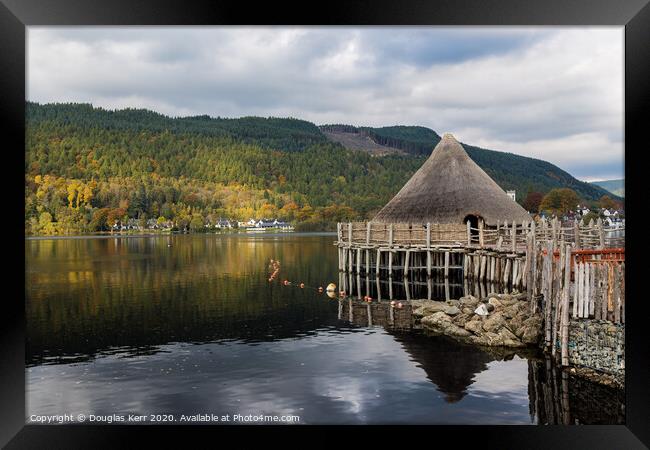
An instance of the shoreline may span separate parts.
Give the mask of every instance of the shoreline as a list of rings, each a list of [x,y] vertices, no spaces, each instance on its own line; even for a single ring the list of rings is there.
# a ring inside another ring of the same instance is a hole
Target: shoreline
[[[96,239],[119,238],[147,238],[177,236],[235,236],[260,237],[299,236],[336,236],[336,232],[324,231],[306,231],[274,232],[270,231],[266,232],[245,232],[247,231],[235,232],[230,231],[228,232],[202,233],[159,232],[145,233],[112,233],[107,232],[101,233],[66,235],[36,236],[25,236],[25,240],[54,240],[77,239]]]

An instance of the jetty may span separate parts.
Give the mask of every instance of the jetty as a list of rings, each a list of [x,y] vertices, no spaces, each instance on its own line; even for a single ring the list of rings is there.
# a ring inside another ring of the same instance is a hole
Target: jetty
[[[480,168],[451,134],[446,133],[423,165],[394,197],[368,222],[338,223],[336,245],[338,249],[339,281],[344,291],[361,299],[365,280],[365,297],[369,298],[372,285],[378,302],[384,297],[393,301],[395,283],[404,288],[407,300],[412,300],[411,288],[418,285],[427,286],[427,300],[439,299],[435,287],[442,284],[446,302],[453,302],[450,292],[455,285],[462,284],[464,296],[473,297],[453,307],[475,305],[474,301],[495,304],[505,303],[496,294],[512,294],[527,301],[526,316],[519,319],[538,322],[540,327],[540,344],[564,366],[583,366],[611,373],[621,382],[624,373],[625,269],[625,227],[607,226],[601,221],[561,223],[558,219],[536,221]],[[480,343],[491,342],[521,344],[509,331],[513,313],[521,313],[522,308],[513,306],[514,311],[496,311],[506,317],[503,325],[510,333],[503,340],[484,333],[497,333],[500,329],[490,322],[490,331],[473,323],[470,337],[466,336],[467,324],[475,319],[468,311],[456,311],[448,318],[439,307],[434,318],[423,321],[435,329]],[[488,290],[467,288],[472,284],[493,286]],[[490,320],[489,311],[482,319]]]

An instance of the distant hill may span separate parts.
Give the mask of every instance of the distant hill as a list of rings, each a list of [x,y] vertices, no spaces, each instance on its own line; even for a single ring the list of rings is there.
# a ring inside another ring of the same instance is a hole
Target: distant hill
[[[468,155],[505,190],[517,190],[517,201],[521,201],[529,190],[545,193],[551,189],[566,187],[573,189],[585,200],[596,200],[603,196],[610,193],[601,187],[578,180],[565,171],[550,163],[545,161],[509,153],[485,149],[463,143]],[[336,124],[320,126],[321,130],[329,137],[334,135],[336,141],[351,149],[366,150],[367,145],[355,145],[361,137],[394,152],[402,151],[414,156],[428,157],[441,138],[436,132],[425,127],[413,126],[398,126],[375,128]]]
[[[28,102],[26,108],[25,195],[25,230],[27,234],[64,234],[105,230],[114,223],[136,218],[142,221],[170,219],[181,228],[200,230],[222,217],[240,220],[275,217],[293,222],[300,229],[332,229],[337,221],[369,219],[389,201],[422,164],[441,138],[437,133],[425,127],[397,126],[374,128],[337,125],[319,127],[310,122],[294,118],[243,117],[234,119],[203,116],[173,118],[143,109],[106,110],[87,104],[40,104]],[[596,200],[608,192],[600,187],[579,181],[550,163],[520,156],[464,145],[470,156],[504,189],[515,189],[520,202],[529,189],[545,192],[554,187],[572,187],[584,200]]]
[[[604,189],[617,196],[621,197],[625,197],[624,179],[619,179],[615,180],[609,180],[593,182],[590,184],[598,186]]]

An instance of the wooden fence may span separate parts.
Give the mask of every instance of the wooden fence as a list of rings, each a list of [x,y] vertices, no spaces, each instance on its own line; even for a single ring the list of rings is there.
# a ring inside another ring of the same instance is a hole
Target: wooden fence
[[[610,321],[614,323],[625,323],[625,263],[623,259],[586,259],[587,251],[575,251],[575,244],[564,244],[554,251],[555,242],[549,241],[537,245],[527,252],[527,260],[531,261],[528,275],[531,296],[534,300],[531,304],[532,311],[536,312],[539,298],[543,298],[543,308],[545,344],[551,347],[552,355],[555,357],[558,339],[560,341],[561,361],[564,366],[569,364],[568,353],[569,319],[587,318]],[[598,255],[599,251],[593,251],[594,256]]]
[[[497,222],[496,227],[486,227],[480,220],[477,229],[468,224],[411,223],[385,223],[361,222],[339,223],[337,229],[338,245],[378,247],[408,246],[413,247],[458,246],[484,248],[514,252],[524,252],[527,248],[527,236],[532,234],[536,242],[551,241],[566,244],[573,244],[580,249],[600,249],[625,247],[625,226],[607,226],[599,219],[584,225],[583,221],[563,224],[556,219],[550,221],[543,219],[537,222],[532,221],[520,223]]]

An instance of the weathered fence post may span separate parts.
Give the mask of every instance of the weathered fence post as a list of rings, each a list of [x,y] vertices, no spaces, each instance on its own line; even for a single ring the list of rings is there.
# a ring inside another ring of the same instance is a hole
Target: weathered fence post
[[[471,225],[469,220],[468,219],[466,223],[467,225],[467,243],[468,247],[471,246]]]
[[[571,264],[571,245],[566,245],[564,267],[564,282],[562,302],[563,302],[562,309],[561,332],[561,364],[564,366],[568,366],[569,362],[568,351],[569,319],[569,306],[570,286]]]

